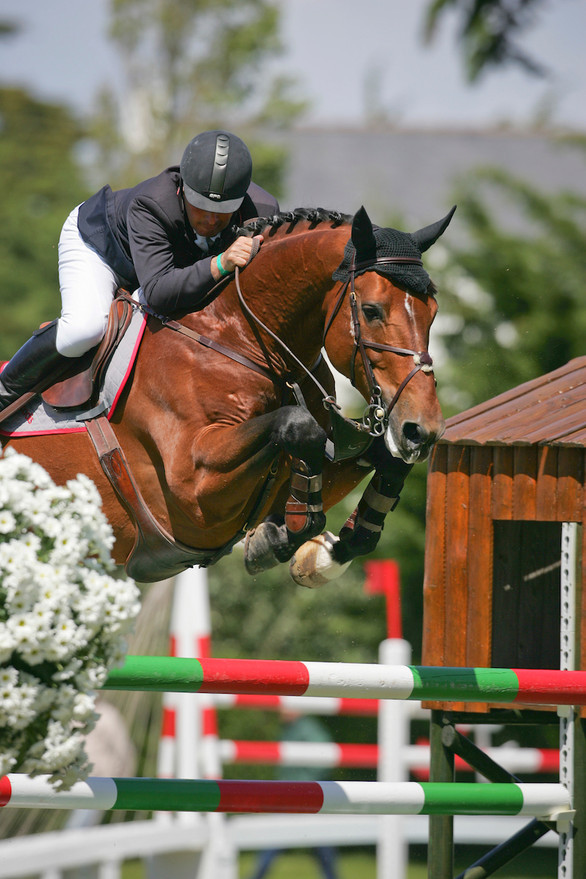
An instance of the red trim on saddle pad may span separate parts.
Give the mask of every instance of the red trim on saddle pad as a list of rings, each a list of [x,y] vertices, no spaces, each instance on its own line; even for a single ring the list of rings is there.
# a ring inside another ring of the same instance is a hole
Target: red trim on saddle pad
[[[71,410],[71,418],[64,424],[57,423],[53,426],[45,426],[41,429],[27,429],[23,427],[8,429],[4,426],[0,426],[0,435],[17,439],[21,438],[47,435],[85,433],[86,429],[83,423],[75,423],[76,415],[91,408],[90,404],[76,410]],[[123,367],[123,373],[116,389],[113,393],[113,397],[107,413],[108,421],[112,418],[121,395],[131,374],[146,325],[146,316],[141,315],[140,325],[128,357],[128,361]],[[13,418],[19,418],[21,423],[25,420],[32,423],[34,411],[27,405],[19,412],[7,419],[6,424],[13,423]],[[7,361],[3,361],[3,367]],[[57,410],[61,413],[65,410]]]

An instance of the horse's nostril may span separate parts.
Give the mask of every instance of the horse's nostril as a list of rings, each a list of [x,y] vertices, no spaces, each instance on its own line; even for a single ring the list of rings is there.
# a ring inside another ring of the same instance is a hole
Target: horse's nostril
[[[405,438],[411,446],[419,447],[425,444],[429,436],[428,432],[418,424],[414,422],[406,422],[403,427],[403,433]]]

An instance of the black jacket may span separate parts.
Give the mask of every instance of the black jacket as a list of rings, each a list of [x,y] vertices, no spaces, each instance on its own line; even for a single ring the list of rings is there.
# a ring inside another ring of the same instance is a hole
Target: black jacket
[[[179,168],[174,166],[132,188],[114,191],[107,185],[79,207],[78,226],[82,239],[102,256],[129,289],[142,288],[146,301],[156,312],[164,314],[197,310],[198,304],[215,283],[210,268],[212,257],[196,246],[193,232],[184,209]],[[279,211],[278,202],[261,187],[251,183],[243,202],[214,246],[212,254],[221,253],[235,238],[230,228],[256,216],[270,216]]]

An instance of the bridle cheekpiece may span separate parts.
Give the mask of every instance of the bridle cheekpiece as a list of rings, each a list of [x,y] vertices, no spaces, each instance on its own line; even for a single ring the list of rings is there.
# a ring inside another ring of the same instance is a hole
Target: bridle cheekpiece
[[[359,352],[368,385],[370,399],[362,418],[362,423],[371,436],[381,436],[385,431],[389,416],[405,387],[418,372],[433,373],[433,361],[429,352],[403,348],[382,343],[364,340],[358,310],[358,299],[355,287],[355,279],[357,275],[367,271],[375,271],[384,265],[397,264],[423,266],[422,260],[414,257],[398,256],[375,257],[357,262],[354,255],[348,270],[348,277],[342,284],[338,298],[324,332],[324,346],[328,331],[342,304],[346,291],[350,288],[349,299],[354,347],[350,367],[350,381],[355,387],[355,363]],[[399,385],[390,403],[385,407],[382,398],[382,391],[375,378],[373,368],[367,353],[366,348],[394,353],[401,356],[413,356],[414,367]]]

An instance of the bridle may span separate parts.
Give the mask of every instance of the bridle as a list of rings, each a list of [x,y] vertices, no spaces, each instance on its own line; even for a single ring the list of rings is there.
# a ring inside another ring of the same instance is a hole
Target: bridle
[[[384,433],[390,414],[407,384],[418,372],[433,373],[433,360],[427,351],[420,352],[363,339],[358,311],[358,299],[355,288],[355,275],[389,264],[409,264],[422,265],[422,260],[409,257],[378,257],[373,259],[356,263],[353,259],[348,278],[342,284],[334,306],[325,326],[322,345],[325,346],[327,335],[342,306],[346,292],[350,288],[349,298],[354,346],[350,367],[350,381],[355,387],[355,362],[359,351],[369,390],[370,398],[361,422],[351,422],[365,434],[376,438]],[[414,367],[399,385],[389,405],[385,408],[380,387],[376,381],[371,363],[366,352],[367,348],[413,357]],[[249,319],[269,335],[299,367],[317,387],[323,396],[323,405],[333,416],[339,416],[340,405],[323,387],[314,374],[322,355],[311,367],[307,367],[290,349],[250,308],[244,298],[240,284],[240,270],[236,268],[234,279],[237,295],[244,313],[248,315]],[[179,322],[158,314],[142,303],[140,309],[159,320],[167,327],[191,338],[203,345],[213,349],[278,383],[280,379],[272,369],[263,367],[241,354],[184,326]],[[298,385],[286,380],[287,385],[296,392]],[[223,279],[222,286],[229,280]]]
[[[358,299],[355,288],[356,275],[371,270],[376,270],[377,266],[392,264],[406,264],[423,265],[422,260],[410,257],[380,257],[356,263],[354,256],[347,279],[342,284],[336,302],[325,327],[323,341],[325,347],[326,337],[342,305],[346,292],[350,288],[349,298],[354,346],[350,367],[350,382],[355,386],[355,368],[356,358],[359,352],[369,389],[370,400],[361,420],[372,436],[379,436],[384,433],[389,416],[405,387],[418,372],[433,373],[433,361],[428,351],[418,351],[366,340],[363,339],[358,310]],[[413,368],[399,385],[392,399],[386,409],[382,400],[382,391],[376,381],[371,363],[366,351],[367,348],[394,353],[403,356],[412,356],[415,364]]]
[[[349,298],[354,347],[350,365],[350,382],[355,386],[355,362],[359,351],[368,385],[370,398],[362,418],[363,431],[373,437],[381,436],[386,428],[389,416],[406,386],[419,371],[429,374],[433,374],[433,361],[428,351],[418,351],[366,340],[363,339],[358,311],[358,299],[355,288],[356,275],[383,265],[398,264],[424,265],[421,259],[409,257],[375,257],[374,259],[358,262],[353,258],[348,277],[342,284],[333,309],[327,321],[324,331],[322,344],[325,348],[326,337],[343,303],[346,292],[350,288]],[[413,357],[414,365],[412,369],[399,385],[389,405],[385,407],[382,398],[382,391],[375,378],[371,362],[366,352],[367,348]],[[269,329],[251,310],[244,300],[239,281],[239,269],[235,271],[235,285],[241,306],[253,321],[272,337],[301,368],[316,385],[323,395],[323,405],[329,410],[340,408],[335,399],[328,394],[313,374],[315,367],[308,369],[278,336]]]

